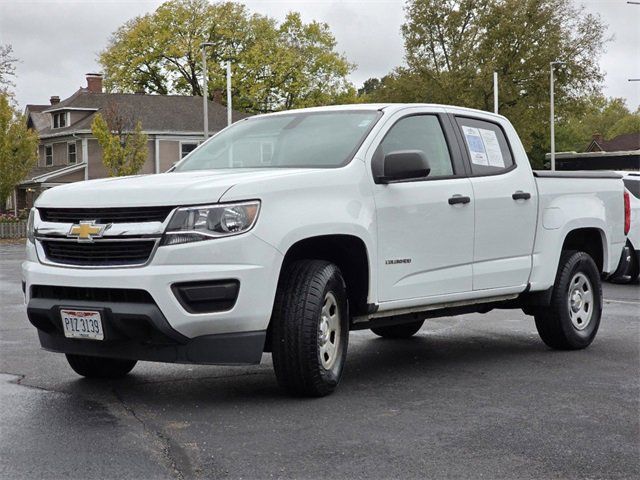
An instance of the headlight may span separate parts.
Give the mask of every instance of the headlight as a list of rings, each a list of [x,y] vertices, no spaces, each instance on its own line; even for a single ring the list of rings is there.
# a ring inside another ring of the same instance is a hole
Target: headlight
[[[27,228],[27,238],[31,243],[35,243],[34,219],[35,213],[35,208],[31,208],[28,218],[27,225],[26,230]]]
[[[167,227],[161,245],[173,245],[235,235],[246,232],[252,228],[256,221],[260,205],[259,200],[241,203],[186,207],[178,209],[173,215]]]

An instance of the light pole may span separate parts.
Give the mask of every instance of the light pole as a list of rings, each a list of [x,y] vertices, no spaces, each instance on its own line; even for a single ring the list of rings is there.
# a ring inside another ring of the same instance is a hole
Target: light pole
[[[551,150],[550,154],[551,164],[551,170],[555,172],[555,144],[554,105],[554,65],[563,65],[566,63],[559,61],[555,61],[550,63],[550,124]]]
[[[499,107],[498,98],[498,73],[494,71],[493,74],[493,79],[494,101],[494,113],[498,114]]]
[[[206,47],[215,45],[211,42],[204,42],[200,44],[202,51],[202,58],[203,80],[202,92],[203,94],[203,119],[204,139],[206,140],[208,137],[208,75],[206,57]]]
[[[226,64],[227,86],[226,84],[227,90],[227,124],[228,126],[232,124],[232,106],[231,83],[231,61],[227,60]]]

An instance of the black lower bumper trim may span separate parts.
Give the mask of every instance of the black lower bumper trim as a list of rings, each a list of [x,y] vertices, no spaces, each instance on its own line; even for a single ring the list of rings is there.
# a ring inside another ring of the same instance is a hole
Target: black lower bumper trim
[[[104,357],[117,358],[173,363],[228,365],[259,364],[261,359],[266,335],[266,331],[247,332],[228,334],[209,335],[193,338],[185,344],[164,345],[156,344],[145,344],[131,340],[107,341],[100,341],[69,339],[60,335],[52,335],[39,330],[40,343],[44,349],[55,352]]]
[[[104,302],[54,299],[48,298],[31,298],[27,307],[28,319],[37,328],[42,347],[50,351],[73,354],[175,363],[214,364],[253,364],[260,363],[265,343],[266,331],[245,332],[202,336],[189,339],[173,329],[155,303]],[[104,340],[68,339],[64,335],[59,311],[64,308],[95,310],[100,312],[104,331]]]

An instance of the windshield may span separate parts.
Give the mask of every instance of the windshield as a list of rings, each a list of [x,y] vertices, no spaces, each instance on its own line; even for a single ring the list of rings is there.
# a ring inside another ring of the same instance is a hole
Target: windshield
[[[380,111],[353,111],[305,112],[251,118],[237,123],[215,136],[188,156],[176,166],[175,171],[240,168],[284,168],[289,167],[324,168],[339,167],[347,164],[351,159],[379,117]]]

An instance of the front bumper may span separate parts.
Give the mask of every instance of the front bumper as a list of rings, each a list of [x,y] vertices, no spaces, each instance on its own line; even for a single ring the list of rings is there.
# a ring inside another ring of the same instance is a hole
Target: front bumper
[[[206,358],[199,353],[214,347],[216,351],[223,352],[229,350],[219,345],[238,343],[238,348],[253,347],[255,343],[264,342],[264,335],[270,319],[282,258],[279,251],[252,234],[158,248],[149,264],[143,267],[96,269],[58,267],[39,263],[34,245],[27,243],[27,259],[22,266],[26,302],[30,318],[36,314],[46,316],[50,322],[60,322],[59,307],[103,308],[108,322],[116,331],[127,323],[127,314],[140,314],[140,307],[130,303],[73,301],[62,299],[31,298],[32,285],[44,285],[104,289],[129,289],[147,291],[153,300],[153,305],[144,306],[144,315],[157,330],[172,341],[168,345],[154,341],[114,337],[112,341],[71,340],[38,327],[41,342],[44,348],[64,352],[166,361],[205,363],[254,363],[257,354],[237,357],[226,353],[219,358],[215,354]],[[189,313],[171,288],[176,284],[218,280],[223,281],[236,280],[239,284],[237,301],[229,310],[210,313]],[[146,341],[150,348],[141,346]]]
[[[50,351],[73,354],[176,363],[219,364],[255,364],[260,362],[267,331],[246,332],[227,334],[205,335],[190,339],[173,330],[155,304],[135,303],[121,303],[111,304],[103,302],[74,301],[34,298],[29,301],[28,312],[29,321],[37,328],[40,341],[43,348]],[[105,337],[104,341],[69,339],[64,336],[60,320],[60,311],[63,308],[100,310]]]

